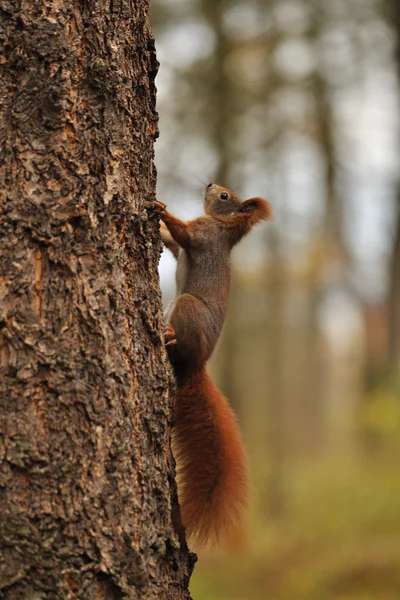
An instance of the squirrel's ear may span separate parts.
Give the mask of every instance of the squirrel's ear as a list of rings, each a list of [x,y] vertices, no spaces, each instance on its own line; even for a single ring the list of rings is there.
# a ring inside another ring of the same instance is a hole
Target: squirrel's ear
[[[242,202],[241,206],[238,212],[249,214],[253,214],[257,219],[262,220],[270,220],[273,216],[273,212],[272,207],[268,201],[258,197],[254,197],[256,198],[251,198]]]

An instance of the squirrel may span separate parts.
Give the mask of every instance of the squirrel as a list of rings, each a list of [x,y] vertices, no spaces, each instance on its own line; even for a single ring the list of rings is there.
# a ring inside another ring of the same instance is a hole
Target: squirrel
[[[156,200],[155,207],[162,221],[161,232],[162,241],[177,260],[176,280],[177,288],[176,298],[167,308],[165,314],[165,341],[167,353],[174,369],[177,384],[173,428],[173,449],[178,469],[178,493],[182,523],[188,539],[196,544],[217,543],[224,538],[232,539],[239,531],[241,519],[248,502],[248,478],[246,453],[234,413],[226,399],[213,383],[206,370],[206,365],[220,337],[227,309],[230,284],[230,251],[258,222],[272,218],[272,208],[268,202],[258,197],[243,201],[226,188],[210,183],[206,188],[204,196],[205,215],[187,222],[181,221],[166,210],[166,204]]]

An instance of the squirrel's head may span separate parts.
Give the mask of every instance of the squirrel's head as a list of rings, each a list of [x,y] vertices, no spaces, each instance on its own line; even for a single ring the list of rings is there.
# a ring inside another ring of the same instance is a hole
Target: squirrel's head
[[[227,189],[211,183],[206,186],[204,197],[204,211],[206,215],[229,216],[236,213],[240,207],[241,201],[234,193]]]

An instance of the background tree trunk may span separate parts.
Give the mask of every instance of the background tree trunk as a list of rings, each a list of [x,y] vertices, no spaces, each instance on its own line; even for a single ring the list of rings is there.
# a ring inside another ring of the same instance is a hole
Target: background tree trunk
[[[218,158],[217,171],[212,173],[212,180],[222,186],[227,186],[239,192],[239,178],[230,170],[234,157],[231,152],[231,139],[236,134],[232,130],[236,107],[232,102],[234,91],[231,79],[227,75],[226,61],[229,55],[230,49],[223,22],[225,6],[224,0],[203,0],[202,7],[205,16],[214,33],[216,44],[213,59],[213,65],[208,75],[208,80],[211,84],[207,94],[209,101],[208,110],[212,124],[210,131],[210,140]],[[235,326],[235,301],[236,297],[234,290],[236,280],[235,275],[235,269],[233,264],[230,300],[226,319],[221,340],[218,346],[218,367],[216,377],[218,385],[233,407],[236,413],[240,414],[240,403],[234,367],[237,351],[236,340],[237,332]]]
[[[397,216],[392,255],[390,274],[389,313],[389,354],[390,366],[395,376],[399,379],[400,373],[400,184],[398,184],[397,199]],[[396,57],[399,80],[400,82],[400,7],[396,0],[392,0],[391,7],[390,21],[394,23],[397,39]]]
[[[389,315],[389,348],[390,366],[395,377],[399,378],[400,374],[400,187],[398,193],[398,209],[394,242],[393,247],[390,274]]]
[[[0,2],[2,28],[0,164],[1,195],[0,354],[1,359],[0,518],[0,589],[5,599],[104,598],[190,598],[186,587],[193,562],[186,548],[180,549],[171,518],[177,504],[170,444],[168,388],[170,371],[161,339],[162,316],[157,271],[160,248],[156,222],[146,209],[154,199],[153,143],[157,132],[154,78],[158,68],[147,16],[147,0],[58,0]]]

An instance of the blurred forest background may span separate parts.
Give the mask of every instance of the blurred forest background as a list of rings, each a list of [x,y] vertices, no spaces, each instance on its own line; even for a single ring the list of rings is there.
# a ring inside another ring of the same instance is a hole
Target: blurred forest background
[[[186,219],[201,215],[203,186],[211,180],[236,191],[243,198],[261,194],[275,205],[276,221],[259,227],[234,253],[234,273],[229,317],[213,366],[215,379],[237,410],[250,454],[254,489],[245,547],[231,555],[203,555],[191,582],[195,600],[398,600],[400,596],[400,230],[399,140],[400,8],[399,0],[152,0],[152,23],[161,67],[157,81],[161,136],[157,143],[158,195],[176,215]],[[160,267],[165,303],[174,293],[174,261],[165,251]]]

